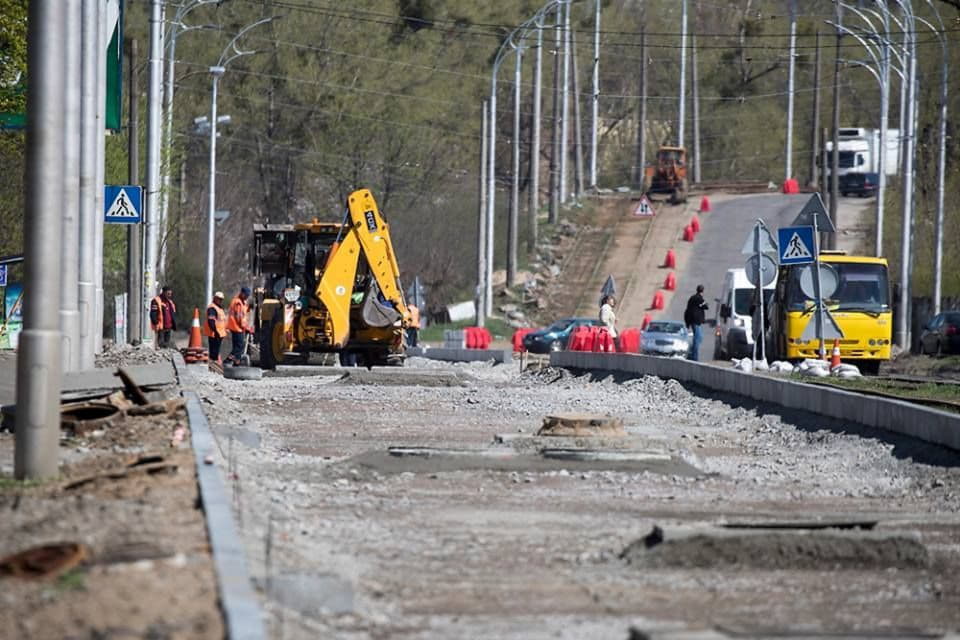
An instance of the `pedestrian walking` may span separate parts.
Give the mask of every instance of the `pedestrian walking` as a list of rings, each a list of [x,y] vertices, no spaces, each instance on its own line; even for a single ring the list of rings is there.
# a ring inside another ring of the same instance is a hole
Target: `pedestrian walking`
[[[223,307],[224,301],[224,294],[218,290],[214,295],[212,301],[208,304],[206,316],[206,322],[204,325],[204,333],[207,337],[208,341],[209,359],[213,362],[220,362],[220,352],[223,339],[227,336],[227,314]]]
[[[692,332],[693,338],[690,350],[689,359],[695,361],[699,360],[699,348],[702,341],[702,325],[705,320],[705,311],[709,308],[703,297],[704,287],[701,283],[696,289],[696,293],[689,298],[687,304],[684,314],[684,321],[686,325]]]
[[[616,325],[616,316],[614,310],[616,303],[616,298],[612,295],[603,296],[599,313],[599,319],[601,323],[607,330],[612,338],[616,340],[618,336]]]
[[[156,337],[156,349],[173,348],[171,336],[172,331],[176,329],[175,315],[177,310],[173,298],[172,287],[164,286],[160,294],[151,300],[150,311],[150,322]]]
[[[231,332],[232,348],[230,355],[226,360],[236,366],[240,365],[244,350],[246,334],[253,334],[253,328],[248,321],[249,306],[247,301],[251,293],[250,289],[244,285],[232,300],[229,306],[226,329]]]
[[[407,345],[411,347],[417,347],[419,342],[419,331],[421,327],[420,312],[418,307],[412,303],[407,306],[410,314],[410,321],[406,331],[407,335]]]

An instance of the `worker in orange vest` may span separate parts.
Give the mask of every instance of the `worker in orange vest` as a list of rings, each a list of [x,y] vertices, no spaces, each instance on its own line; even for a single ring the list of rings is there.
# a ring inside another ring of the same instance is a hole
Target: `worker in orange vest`
[[[226,329],[231,332],[232,346],[231,354],[226,360],[236,366],[240,365],[244,350],[245,334],[253,334],[253,329],[248,320],[249,306],[247,302],[252,290],[245,286],[240,289],[239,294],[232,299],[228,312]]]
[[[417,347],[419,340],[419,331],[421,327],[420,312],[417,306],[411,303],[408,306],[410,317],[410,321],[407,328],[407,345],[411,347]]]
[[[214,295],[213,299],[207,308],[206,321],[204,328],[204,333],[207,337],[208,341],[209,357],[211,361],[220,362],[220,352],[222,341],[227,335],[227,314],[223,307],[224,299],[224,294],[218,290]]]
[[[176,329],[175,315],[177,307],[172,299],[172,288],[164,285],[160,294],[151,301],[150,310],[150,318],[151,326],[156,335],[156,348],[160,349],[172,347],[171,332]]]

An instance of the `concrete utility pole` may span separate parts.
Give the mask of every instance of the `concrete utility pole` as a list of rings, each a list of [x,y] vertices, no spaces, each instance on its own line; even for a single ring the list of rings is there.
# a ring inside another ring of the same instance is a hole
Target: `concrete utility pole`
[[[678,130],[678,140],[677,145],[683,148],[685,140],[684,132],[685,120],[685,98],[686,76],[686,60],[687,18],[687,0],[682,0],[681,29],[681,40],[680,44],[681,52],[681,61],[679,95]]]
[[[811,134],[811,146],[810,169],[808,185],[817,190],[819,186],[818,166],[820,115],[820,102],[821,82],[820,78],[821,64],[820,65],[821,55],[820,36],[819,31],[816,34],[814,73],[814,84],[813,107]]]
[[[916,131],[916,97],[918,93],[918,82],[916,76],[915,24],[909,1],[901,5],[904,11],[904,23],[907,28],[904,31],[905,44],[904,48],[907,91],[904,123],[908,130],[905,138],[901,130],[901,139],[906,141],[903,155],[901,205],[903,214],[901,233],[901,284],[896,326],[896,344],[906,351],[911,347],[911,320],[912,288],[910,279],[912,255],[911,247],[912,241],[913,213],[912,209],[914,184],[913,167]]]
[[[512,172],[511,197],[508,224],[508,244],[506,278],[506,286],[511,287],[515,285],[517,269],[519,210],[520,205],[519,196],[520,168],[520,137],[521,87],[523,48],[518,45],[515,52],[514,92],[512,159]]]
[[[60,291],[60,326],[62,334],[61,358],[64,371],[77,371],[80,357],[79,279],[80,169],[80,123],[82,60],[81,29],[69,28],[66,34],[65,46],[66,62],[65,78],[67,83],[64,93],[64,141],[63,156],[64,168],[62,215],[62,285]],[[81,0],[64,0],[63,8],[68,24],[78,26],[82,24],[82,9]]]
[[[529,209],[527,248],[528,255],[532,256],[536,250],[538,234],[539,188],[541,129],[541,107],[543,26],[538,22],[537,29],[537,42],[535,56],[533,99],[531,122],[530,169]]]
[[[554,54],[553,79],[552,140],[550,158],[550,203],[547,221],[551,224],[557,224],[559,217],[560,191],[560,150],[561,130],[560,123],[561,119],[560,92],[561,42],[562,8],[558,7],[556,17],[555,30],[555,45]]]
[[[836,36],[834,84],[833,91],[832,138],[833,138],[831,159],[830,194],[829,216],[837,228],[837,217],[839,193],[838,175],[839,171],[839,148],[840,108],[840,69],[841,59],[840,55],[842,35],[840,28],[842,24],[842,14],[839,2],[836,7],[836,22],[838,26]],[[827,249],[836,249],[836,233],[824,235],[826,241],[822,246]]]
[[[692,115],[693,123],[693,184],[699,184],[702,180],[701,168],[700,135],[700,125],[699,110],[700,110],[696,36],[692,35],[692,89],[693,111]]]
[[[484,302],[486,316],[490,317],[492,313],[493,291],[492,279],[494,266],[495,226],[495,177],[495,161],[494,157],[495,151],[495,90],[489,102],[485,103],[489,110],[486,119],[486,130],[489,142],[486,147],[486,159],[487,163],[486,176],[488,184],[488,191],[485,204],[487,208],[486,215],[486,248],[485,264],[486,268]]]
[[[205,300],[212,300],[214,289],[213,284],[215,265],[215,229],[216,165],[217,108],[218,82],[226,70],[223,66],[211,66],[209,69],[212,79],[209,155],[208,197],[207,238],[206,274],[205,283]]]
[[[646,135],[645,129],[647,114],[646,110],[647,82],[646,65],[645,30],[642,30],[640,36],[640,95],[637,137],[636,167],[634,174],[634,183],[637,188],[642,188],[644,184]]]
[[[142,312],[142,339],[144,344],[152,344],[153,340],[148,309],[157,287],[156,276],[158,249],[158,238],[161,195],[160,170],[160,120],[163,39],[163,10],[164,0],[151,0],[149,71],[149,78],[147,102],[147,164],[145,196],[145,229]]]
[[[105,149],[106,97],[106,50],[108,41],[106,25],[108,16],[106,3],[100,3],[97,24],[96,102],[98,125],[95,139],[96,155],[95,202],[94,206],[95,216],[94,232],[95,244],[93,253],[94,263],[95,313],[92,329],[93,343],[93,354],[102,352],[104,305],[103,272],[104,222]]]
[[[579,201],[584,191],[584,167],[580,103],[580,89],[578,72],[576,40],[575,35],[571,31],[572,64],[574,124],[575,180],[575,190],[576,200]]]
[[[29,293],[23,301],[24,328],[20,336],[17,366],[14,475],[18,479],[41,479],[57,476],[60,426],[61,357],[60,317],[49,310],[50,303],[61,298],[61,234],[53,231],[60,227],[65,177],[63,153],[66,143],[65,94],[70,84],[67,77],[66,22],[72,15],[61,3],[50,0],[33,0],[28,7],[27,59],[30,76],[27,91],[24,252],[25,256],[25,288]]]
[[[601,8],[601,0],[595,0],[594,35],[593,87],[592,112],[591,118],[592,128],[590,164],[590,188],[596,191],[598,180],[598,141],[599,97],[600,93],[599,82],[600,40]]]
[[[788,96],[785,162],[785,180],[791,179],[793,175],[792,155],[793,151],[793,132],[794,110],[795,76],[796,38],[796,0],[789,0],[790,34],[788,76],[788,87],[787,92]]]
[[[487,100],[483,100],[482,107],[481,144],[479,180],[479,203],[477,237],[477,269],[476,306],[476,326],[485,327],[487,288],[486,283],[487,265],[486,232],[487,201],[486,176],[488,145],[487,147],[488,124],[489,113]]]
[[[103,122],[98,119],[97,98],[97,63],[99,4],[98,0],[82,0],[81,35],[82,58],[81,67],[80,165],[79,170],[80,208],[78,258],[78,286],[79,338],[77,367],[82,370],[94,368],[95,341],[94,334],[96,306],[95,265],[94,255],[96,244],[96,225],[103,212],[96,209],[96,191],[102,191],[102,186],[96,183],[97,136],[103,137]]]
[[[128,342],[133,343],[140,342],[142,335],[141,317],[142,305],[140,298],[142,268],[140,224],[130,224],[127,229],[127,285],[128,295],[127,314]],[[128,175],[129,183],[135,185],[139,184],[139,144],[138,133],[139,129],[138,80],[137,66],[138,60],[138,47],[136,39],[131,39],[129,43],[128,80],[129,110],[128,157]]]
[[[560,204],[566,203],[569,195],[567,177],[568,179],[568,161],[569,157],[568,146],[569,139],[570,75],[571,24],[570,17],[571,7],[569,2],[563,6],[563,65],[561,119],[560,164]]]

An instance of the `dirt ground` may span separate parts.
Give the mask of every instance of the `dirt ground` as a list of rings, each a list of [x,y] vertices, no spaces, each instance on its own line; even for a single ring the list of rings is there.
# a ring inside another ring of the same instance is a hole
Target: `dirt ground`
[[[82,435],[64,431],[60,444],[61,476],[45,483],[24,485],[12,481],[14,433],[0,433],[0,541],[0,558],[37,546],[55,543],[79,543],[82,557],[76,567],[39,576],[0,563],[0,635],[5,638],[56,639],[113,639],[128,638],[177,639],[223,638],[224,632],[203,512],[198,508],[198,488],[185,411],[181,409],[167,415],[132,416]],[[148,361],[128,352],[125,357],[135,362]],[[179,390],[173,387],[161,391],[175,397]]]
[[[455,365],[412,359],[404,369],[369,372],[362,376],[274,377],[255,382],[232,381],[201,373],[198,386],[224,458],[217,463],[233,471],[231,488],[254,579],[262,589],[272,638],[628,638],[678,638],[690,632],[710,632],[715,637],[821,637],[838,633],[869,637],[929,637],[960,628],[960,462],[956,453],[852,425],[682,387],[677,381],[580,376],[549,368],[521,373],[517,365]],[[628,436],[624,440],[533,437],[545,415],[558,412],[594,413],[622,418]]]

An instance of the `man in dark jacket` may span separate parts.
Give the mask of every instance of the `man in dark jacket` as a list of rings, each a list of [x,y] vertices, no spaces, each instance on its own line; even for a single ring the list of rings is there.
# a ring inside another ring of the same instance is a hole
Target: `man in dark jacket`
[[[150,311],[150,323],[156,334],[156,348],[160,349],[173,347],[171,332],[176,329],[175,315],[176,311],[176,306],[172,298],[172,288],[164,285],[160,295],[155,297],[151,302]]]
[[[702,341],[702,325],[705,320],[705,311],[709,308],[703,297],[704,287],[702,284],[697,286],[696,293],[689,298],[684,315],[684,321],[687,326],[692,332],[693,336],[689,359],[697,362],[699,355],[699,348]]]

